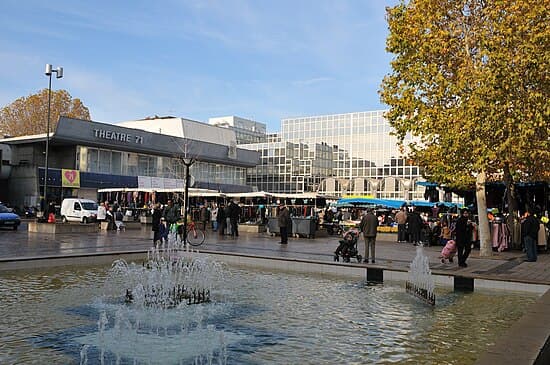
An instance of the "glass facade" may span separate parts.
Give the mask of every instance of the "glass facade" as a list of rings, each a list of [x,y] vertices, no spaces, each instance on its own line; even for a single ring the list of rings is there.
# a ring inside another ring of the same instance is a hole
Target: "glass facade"
[[[287,192],[316,191],[330,195],[367,194],[380,198],[423,199],[423,189],[417,189],[414,182],[422,178],[420,168],[409,163],[398,150],[396,137],[390,135],[391,127],[383,116],[384,111],[363,112],[282,119],[280,134],[267,135],[268,143],[251,144],[240,147],[254,149],[262,152],[262,163],[257,169],[249,169],[246,183],[271,192]],[[276,174],[284,174],[280,178]]]
[[[235,132],[237,144],[243,144],[260,143],[266,141],[266,125],[255,121],[234,116],[227,116],[225,117],[210,118],[209,123],[220,127],[229,128]]]
[[[333,170],[332,153],[332,148],[325,144],[310,144],[285,142],[263,143],[240,145],[241,148],[255,150],[260,152],[260,164],[255,168],[247,169],[247,185],[256,186],[258,190],[276,193],[295,193],[315,191],[323,179],[331,175]]]
[[[126,152],[82,146],[77,146],[76,160],[76,168],[81,171],[116,175],[135,176],[146,176],[182,179],[184,176],[184,165],[176,158],[156,156],[131,152]],[[190,174],[195,177],[195,181],[201,181],[218,184],[246,185],[246,169],[241,167],[210,163],[202,161],[198,161],[190,167]]]

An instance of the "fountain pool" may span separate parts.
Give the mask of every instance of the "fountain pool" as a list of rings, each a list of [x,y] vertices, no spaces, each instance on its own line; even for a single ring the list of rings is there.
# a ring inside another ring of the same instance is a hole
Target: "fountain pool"
[[[104,364],[282,364],[390,363],[409,364],[427,363],[448,364],[470,364],[520,317],[524,307],[537,299],[536,295],[491,291],[477,291],[473,293],[456,293],[446,288],[436,288],[437,303],[435,307],[427,306],[405,292],[403,283],[370,284],[364,281],[348,280],[337,277],[254,270],[237,267],[224,267],[217,285],[211,288],[211,302],[170,308],[135,310],[121,299],[117,300],[105,296],[106,291],[125,291],[125,283],[113,281],[103,284],[109,277],[110,266],[80,267],[0,272],[0,363],[51,364],[100,364],[102,359]]]

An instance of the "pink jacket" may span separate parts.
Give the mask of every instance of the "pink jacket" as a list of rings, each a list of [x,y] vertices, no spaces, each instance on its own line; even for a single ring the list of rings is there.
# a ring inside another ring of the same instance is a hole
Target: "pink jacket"
[[[449,240],[446,244],[442,250],[441,255],[442,257],[447,258],[451,257],[455,254],[457,250],[455,241],[453,240]]]

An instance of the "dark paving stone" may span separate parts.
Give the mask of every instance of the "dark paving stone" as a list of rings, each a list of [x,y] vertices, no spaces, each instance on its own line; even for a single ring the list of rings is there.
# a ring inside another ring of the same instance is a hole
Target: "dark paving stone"
[[[510,273],[511,269],[513,269],[520,265],[524,261],[516,259],[514,259],[509,261],[495,267],[491,269],[485,271],[481,270],[474,271],[471,273],[480,274],[506,274]]]

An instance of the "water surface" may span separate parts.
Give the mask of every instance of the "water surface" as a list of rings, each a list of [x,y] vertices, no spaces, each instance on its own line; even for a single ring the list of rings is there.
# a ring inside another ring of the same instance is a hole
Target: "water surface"
[[[223,353],[218,352],[214,363],[241,364],[457,364],[470,364],[516,321],[538,296],[496,291],[477,291],[473,293],[455,293],[448,289],[436,288],[437,302],[435,308],[425,305],[406,293],[402,283],[371,285],[363,281],[325,276],[263,271],[226,266],[223,278],[212,294],[212,303],[141,313],[138,320],[141,327],[129,332],[128,341],[103,355],[106,363],[159,363],[209,363],[208,355],[200,356],[210,331],[214,338],[220,337],[225,344]],[[121,338],[124,328],[116,327],[113,318],[116,312],[130,328],[138,316],[123,301],[104,298],[108,267],[79,267],[7,272],[0,273],[0,363],[51,364],[80,364],[84,344],[88,364],[99,364],[98,321],[103,310],[111,317],[106,326],[113,339]],[[143,328],[157,328],[154,333]]]

